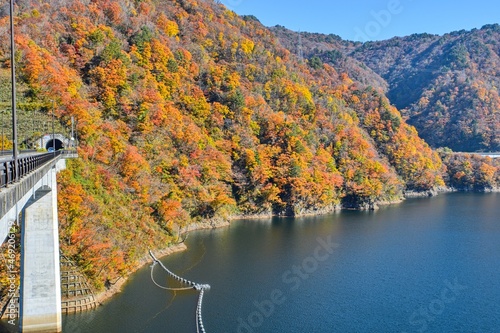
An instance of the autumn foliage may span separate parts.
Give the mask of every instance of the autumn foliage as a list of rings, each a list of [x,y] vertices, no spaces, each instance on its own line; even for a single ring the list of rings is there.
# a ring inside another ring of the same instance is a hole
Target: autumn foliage
[[[215,1],[176,0],[172,1],[101,1],[77,0],[52,2],[18,1],[16,22],[20,79],[27,87],[30,98],[55,102],[59,119],[75,116],[80,141],[79,160],[69,162],[68,169],[60,174],[59,202],[61,245],[64,252],[78,263],[99,287],[123,274],[140,260],[149,248],[163,248],[177,240],[179,230],[195,222],[253,214],[293,215],[333,210],[342,206],[350,208],[374,208],[377,203],[400,200],[406,190],[427,190],[443,185],[444,168],[440,159],[378,91],[363,88],[327,64],[313,68],[284,49],[271,32],[257,21],[238,16]],[[0,53],[6,59],[8,34],[5,29],[0,34]],[[483,170],[487,178],[492,170]],[[6,16],[0,23],[7,26]]]

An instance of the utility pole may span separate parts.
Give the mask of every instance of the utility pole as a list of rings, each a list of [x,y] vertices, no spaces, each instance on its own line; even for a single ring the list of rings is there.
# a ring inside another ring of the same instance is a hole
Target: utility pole
[[[2,148],[2,154],[4,151],[4,143],[5,139],[4,134],[4,110],[2,110],[2,114],[1,118],[2,124],[2,133],[1,131],[2,139],[2,145],[1,150]]]
[[[34,108],[33,112],[32,123],[32,140],[31,138],[32,145],[31,143],[32,148],[35,148],[36,144],[35,137],[36,139],[35,132],[35,125],[36,111]]]
[[[11,89],[12,93],[11,100],[12,106],[12,123],[13,145],[14,175],[13,180],[18,182],[18,173],[19,169],[18,166],[17,127],[16,101],[16,91],[15,68],[15,54],[14,31],[14,0],[10,0],[10,17],[11,39],[11,81],[12,87]]]
[[[75,138],[74,137],[74,116],[71,116],[71,135],[70,139],[71,145],[71,149],[75,148],[74,147]]]
[[[52,116],[52,143],[53,153],[55,156],[55,146],[56,148],[55,141],[55,127],[54,123],[55,109],[55,104],[53,101]]]

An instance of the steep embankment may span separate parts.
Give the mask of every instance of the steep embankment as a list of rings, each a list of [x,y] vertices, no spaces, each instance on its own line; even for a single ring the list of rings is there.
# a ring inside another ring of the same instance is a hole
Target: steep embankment
[[[441,160],[405,121],[379,90],[361,86],[329,65],[311,66],[299,60],[266,28],[252,18],[242,18],[213,1],[178,0],[174,1],[83,1],[43,2],[18,1],[16,11],[19,80],[26,88],[24,95],[45,104],[54,101],[58,118],[64,121],[75,116],[80,143],[80,160],[70,162],[67,170],[60,175],[60,221],[61,247],[66,255],[76,261],[99,288],[125,274],[136,265],[149,248],[163,248],[176,241],[179,230],[202,220],[214,220],[247,214],[273,214],[290,215],[331,210],[336,207],[371,208],[377,203],[398,200],[405,190],[426,190],[443,185]],[[2,65],[8,68],[8,30],[0,32]],[[4,17],[0,22],[6,27],[8,18]]]

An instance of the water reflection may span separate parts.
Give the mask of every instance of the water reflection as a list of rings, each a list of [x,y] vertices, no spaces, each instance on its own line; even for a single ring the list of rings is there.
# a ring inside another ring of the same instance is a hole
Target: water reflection
[[[293,219],[276,218],[264,221],[254,220],[240,221],[225,229],[193,232],[187,240],[189,250],[163,259],[169,269],[191,280],[209,283],[213,288],[204,296],[203,317],[207,333],[254,332],[416,332],[425,328],[425,332],[495,332],[500,325],[500,241],[500,223],[500,196],[495,194],[450,194],[428,199],[411,199],[402,204],[383,208],[376,212],[344,212],[328,216]],[[195,332],[196,293],[184,295],[158,290],[151,281],[148,266],[131,277],[123,292],[92,313],[65,316],[63,325],[77,327],[83,332]],[[454,281],[468,287],[457,294],[452,302],[444,302],[440,297],[443,290]],[[332,253],[318,252],[325,260],[319,260],[315,256],[319,238],[337,244]],[[303,278],[293,270],[300,267],[307,278]],[[424,318],[426,313],[433,319]]]

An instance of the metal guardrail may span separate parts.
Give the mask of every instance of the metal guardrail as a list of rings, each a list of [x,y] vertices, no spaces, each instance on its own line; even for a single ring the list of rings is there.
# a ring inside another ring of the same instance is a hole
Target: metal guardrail
[[[33,171],[34,171],[49,161],[62,154],[64,151],[58,151],[54,153],[45,153],[18,158],[17,163],[17,171],[16,173],[15,161],[11,159],[0,163],[0,188],[4,188],[18,180]]]
[[[12,149],[8,150],[0,150],[0,156],[11,156],[12,154]],[[35,153],[38,151],[35,149],[26,149],[22,150],[19,150],[20,155],[21,154],[28,153]]]

